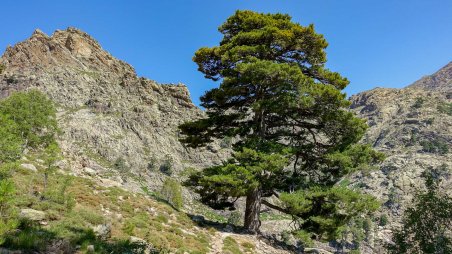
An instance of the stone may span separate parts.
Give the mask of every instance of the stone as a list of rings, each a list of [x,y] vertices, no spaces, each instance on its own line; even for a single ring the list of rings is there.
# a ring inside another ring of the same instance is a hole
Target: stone
[[[33,221],[41,221],[45,220],[46,216],[46,213],[42,211],[27,208],[25,209],[21,209],[20,214],[19,212],[19,217],[27,219]]]
[[[87,253],[95,253],[95,249],[94,245],[88,245],[86,249]]]
[[[95,170],[93,169],[88,167],[84,167],[83,170],[86,174],[93,176],[97,174]]]
[[[38,171],[36,167],[32,164],[21,164],[20,167],[24,169],[28,170],[32,172],[36,172]]]
[[[100,224],[93,227],[93,231],[95,235],[102,239],[107,239],[110,237],[111,233],[111,225],[107,224]]]

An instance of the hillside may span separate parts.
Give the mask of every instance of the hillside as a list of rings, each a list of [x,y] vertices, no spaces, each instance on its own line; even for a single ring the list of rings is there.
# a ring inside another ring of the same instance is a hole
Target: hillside
[[[390,240],[391,228],[396,227],[404,210],[410,203],[417,190],[422,189],[423,185],[422,172],[430,167],[442,169],[446,181],[443,182],[443,189],[451,195],[452,145],[452,64],[451,62],[437,72],[421,79],[403,89],[378,88],[355,95],[351,98],[352,104],[351,109],[361,117],[368,120],[369,128],[362,142],[370,143],[376,149],[385,153],[387,157],[380,169],[365,175],[359,175],[354,178],[354,185],[378,197],[383,203],[382,214],[388,215],[389,221],[386,225],[376,228],[371,242],[375,241],[376,253],[382,252],[378,247]]]

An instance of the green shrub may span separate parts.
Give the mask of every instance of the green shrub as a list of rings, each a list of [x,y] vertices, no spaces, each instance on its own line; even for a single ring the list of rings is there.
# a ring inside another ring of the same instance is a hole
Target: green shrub
[[[422,106],[425,101],[426,100],[420,97],[417,97],[414,104],[412,105],[412,109],[413,108],[417,109],[422,107]]]
[[[296,232],[295,235],[296,238],[301,241],[302,245],[305,247],[309,247],[313,246],[314,243],[312,239],[312,234],[308,232],[303,230],[300,230]]]
[[[242,214],[238,211],[232,211],[228,218],[228,222],[227,223],[234,226],[241,226],[242,224]]]
[[[6,67],[2,64],[0,64],[0,74],[2,74]]]
[[[0,221],[0,245],[5,241],[5,237],[9,235],[13,230],[17,228],[18,222],[16,211],[12,205],[14,198],[14,191],[15,193],[14,185],[12,181],[8,179],[0,179],[0,216],[1,214]]]
[[[113,165],[117,171],[118,170],[120,172],[126,172],[128,168],[127,169],[126,162],[122,157],[118,157],[115,161]]]
[[[448,114],[446,115],[452,116],[452,103],[440,102],[437,107],[438,111],[441,113]]]
[[[179,210],[183,207],[182,188],[180,184],[180,183],[173,179],[169,178],[167,179],[166,179],[162,187],[161,193],[163,198],[175,208]]]
[[[165,174],[169,176],[171,176],[173,172],[173,159],[170,155],[166,155],[164,160],[160,167],[160,171]]]
[[[447,143],[437,139],[433,139],[435,140],[427,140],[421,141],[422,151],[430,153],[440,154],[443,155],[448,153],[449,149]]]
[[[380,217],[379,222],[379,226],[386,226],[388,223],[388,216],[386,214],[382,214]]]
[[[157,166],[157,159],[153,156],[152,156],[149,161],[147,165],[147,169],[150,171],[152,171],[156,170]]]

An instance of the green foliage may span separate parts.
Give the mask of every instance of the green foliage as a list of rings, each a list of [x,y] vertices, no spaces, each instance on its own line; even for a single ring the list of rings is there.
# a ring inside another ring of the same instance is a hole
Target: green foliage
[[[295,237],[302,243],[303,247],[311,247],[315,244],[314,243],[312,239],[312,233],[302,230],[297,230],[299,231],[295,232]]]
[[[191,147],[203,146],[215,140],[238,139],[232,146],[235,151],[233,158],[222,165],[211,167],[191,176],[186,184],[193,187],[200,195],[203,202],[215,208],[231,207],[236,197],[247,196],[247,208],[245,214],[245,228],[256,232],[261,197],[271,196],[276,191],[302,190],[314,185],[331,186],[351,172],[369,168],[368,164],[381,161],[384,157],[367,146],[357,144],[368,126],[347,109],[350,104],[342,90],[349,84],[347,79],[325,67],[327,42],[322,35],[316,33],[313,25],[305,26],[292,22],[290,15],[257,13],[252,11],[238,11],[218,28],[223,37],[218,46],[199,48],[193,59],[206,78],[221,82],[219,87],[206,92],[201,98],[201,104],[206,110],[208,117],[183,124],[179,127],[182,133],[181,141]]]
[[[197,172],[191,175],[185,184],[191,186],[197,186],[196,190],[201,196],[203,202],[215,208],[222,208],[234,205],[230,201],[229,197],[239,197],[247,195],[247,193],[257,188],[262,189],[264,193],[269,192],[284,181],[285,174],[284,167],[287,163],[287,158],[280,154],[271,154],[261,153],[251,149],[243,148],[242,152],[236,152],[231,160],[221,165],[207,168],[202,172]]]
[[[422,151],[429,153],[434,153],[443,155],[448,153],[449,152],[449,148],[447,143],[438,139],[433,139],[435,140],[424,140],[420,142],[420,143],[422,147]]]
[[[36,90],[32,90],[25,92],[17,92],[0,101],[0,115],[1,115],[11,120],[16,124],[13,133],[22,139],[26,146],[35,147],[42,145],[46,146],[52,142],[57,132],[56,110],[52,101],[47,98],[44,94]]]
[[[412,108],[418,109],[421,108],[425,101],[425,99],[421,97],[417,97],[414,104],[413,103]]]
[[[147,169],[150,171],[155,171],[157,167],[157,160],[153,155],[149,160],[149,161],[147,165]]]
[[[379,204],[374,197],[343,187],[337,186],[330,188],[317,186],[306,190],[289,193],[282,193],[281,199],[285,204],[290,214],[294,215],[300,229],[316,234],[320,239],[324,236],[331,241],[339,237],[341,229],[359,215],[372,213],[379,208]]]
[[[440,102],[437,107],[438,111],[441,113],[448,114],[446,115],[452,116],[452,103]]]
[[[0,64],[0,74],[2,74],[6,67],[2,64]]]
[[[379,219],[379,226],[386,226],[388,223],[388,216],[386,214],[382,214]]]
[[[18,127],[16,123],[7,116],[0,113],[0,162],[8,162],[16,160],[20,158],[24,144],[24,140],[18,135],[17,136],[18,131]]]
[[[180,210],[183,206],[182,188],[180,184],[180,183],[173,179],[169,178],[167,178],[164,183],[162,187],[161,194],[165,200],[178,210]]]
[[[15,190],[13,182],[9,179],[1,178],[0,181],[0,245],[5,241],[5,237],[11,233],[18,225],[18,221],[16,211],[12,205],[14,198]]]
[[[173,159],[170,155],[166,155],[164,160],[162,164],[160,166],[160,171],[165,174],[169,176],[171,176],[173,173],[173,163],[174,163]]]
[[[43,192],[45,193],[47,191],[48,179],[50,175],[51,174],[55,172],[57,168],[55,165],[56,162],[61,159],[61,153],[60,149],[58,145],[54,140],[52,143],[48,144],[44,151],[43,158],[45,166],[43,170],[44,180],[44,188]]]
[[[243,225],[242,218],[242,214],[238,211],[235,211],[231,212],[228,218],[227,223],[234,226],[239,226]]]
[[[394,254],[413,253],[452,253],[452,240],[450,234],[452,227],[452,198],[446,194],[440,192],[440,187],[441,177],[437,175],[437,171],[431,169],[425,172],[427,192],[421,192],[416,195],[413,202],[413,206],[406,210],[402,222],[402,228],[394,232],[393,237],[393,245],[388,246],[389,252]]]
[[[118,157],[115,161],[113,165],[115,169],[122,173],[126,172],[128,169],[126,165],[126,161],[122,158],[124,157]]]

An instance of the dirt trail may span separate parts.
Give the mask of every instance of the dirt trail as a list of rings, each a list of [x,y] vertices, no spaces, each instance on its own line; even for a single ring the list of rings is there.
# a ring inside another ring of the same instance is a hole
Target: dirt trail
[[[252,243],[255,247],[252,252],[246,252],[242,247],[242,252],[245,254],[290,254],[291,252],[285,250],[277,249],[270,245],[265,242],[254,235],[245,235],[233,233],[225,232],[217,232],[215,236],[213,237],[212,241],[211,250],[208,254],[223,254],[223,242],[225,238],[229,236],[235,239],[240,245],[245,242]]]

